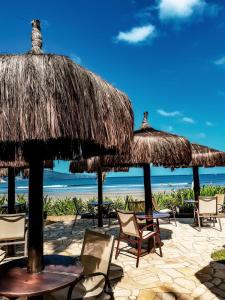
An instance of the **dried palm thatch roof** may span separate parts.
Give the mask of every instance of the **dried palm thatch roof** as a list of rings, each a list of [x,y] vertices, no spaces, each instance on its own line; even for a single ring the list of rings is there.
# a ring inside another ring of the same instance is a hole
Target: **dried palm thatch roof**
[[[101,166],[100,158],[98,157],[91,157],[93,158],[78,160],[80,161],[71,161],[69,169],[71,173],[81,173],[85,172],[92,173],[97,172],[99,168],[100,168],[102,172],[128,172],[130,168],[126,167],[113,167]]]
[[[23,178],[28,178],[29,176],[29,163],[21,160],[20,161],[12,162],[8,162],[0,161],[0,177],[8,177],[8,168],[14,168],[15,176],[17,176],[21,174]],[[53,169],[54,167],[54,162],[49,160],[48,161],[44,161],[44,165],[43,163],[45,169]]]
[[[208,167],[225,166],[225,152],[221,151],[198,144],[194,143],[191,144],[192,148],[192,160],[190,164],[191,167],[195,166],[204,167]]]
[[[64,159],[71,158],[81,155],[85,156],[98,154],[106,150],[121,151],[128,150],[133,133],[133,114],[130,101],[127,96],[93,73],[73,62],[65,56],[52,54],[43,54],[41,50],[42,41],[39,20],[33,21],[32,46],[32,51],[22,55],[0,55],[0,142],[1,160],[15,160],[18,153],[26,160],[32,155],[38,155],[45,159],[59,158]]]
[[[139,130],[134,131],[134,138],[131,146],[131,150],[129,155],[108,155],[93,159],[84,160],[81,164],[90,169],[95,168],[96,170],[96,166],[107,167],[120,167],[141,166],[144,164],[152,164],[155,166],[172,166],[170,167],[187,165],[188,166],[191,160],[191,145],[189,141],[184,137],[162,131],[154,129],[149,125],[147,121],[148,113],[145,111],[142,126]],[[75,164],[73,161],[70,165],[70,170],[73,172]]]

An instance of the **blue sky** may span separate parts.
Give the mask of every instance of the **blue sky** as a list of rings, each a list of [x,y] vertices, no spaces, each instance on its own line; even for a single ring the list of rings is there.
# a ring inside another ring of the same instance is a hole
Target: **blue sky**
[[[143,111],[149,111],[149,121],[153,127],[183,135],[192,141],[204,144],[218,149],[225,150],[225,80],[225,6],[224,1],[212,0],[208,1],[204,0],[104,0],[20,1],[1,3],[0,20],[1,52],[14,53],[30,51],[30,21],[35,18],[41,19],[44,45],[44,51],[68,55],[77,62],[98,74],[129,95],[133,105],[135,116],[135,127],[140,126]],[[56,163],[56,170],[63,171],[68,171],[68,163]],[[166,174],[170,171],[155,167],[152,174]],[[222,167],[203,171],[210,172],[224,172]],[[141,174],[141,170],[132,170],[130,174]],[[184,170],[178,172],[190,173],[190,170]]]

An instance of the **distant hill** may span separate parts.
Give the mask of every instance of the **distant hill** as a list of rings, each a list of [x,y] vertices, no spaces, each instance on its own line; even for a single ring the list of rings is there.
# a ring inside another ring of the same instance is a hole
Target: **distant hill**
[[[88,178],[96,178],[96,174],[95,173],[91,174],[75,174],[56,172],[52,170],[49,170],[45,169],[44,172],[44,179],[51,180],[64,179],[62,180],[71,179]]]

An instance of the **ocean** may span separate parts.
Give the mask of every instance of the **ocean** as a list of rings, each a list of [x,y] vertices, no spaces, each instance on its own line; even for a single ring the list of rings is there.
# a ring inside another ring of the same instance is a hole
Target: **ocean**
[[[50,195],[60,195],[84,194],[91,195],[97,193],[97,183],[95,174],[70,174],[60,173],[49,170],[45,170],[44,175],[44,193]],[[103,189],[105,193],[116,194],[121,193],[119,194],[127,193],[129,190],[131,194],[135,191],[143,192],[143,176],[115,177],[111,177],[107,176],[105,181]],[[185,188],[191,188],[192,180],[192,175],[168,175],[166,176],[152,176],[152,186],[153,192],[162,191],[175,190]],[[225,174],[200,174],[201,185],[225,185]],[[16,176],[16,193],[21,194],[28,194],[28,180]],[[4,181],[0,183],[0,194],[6,194],[8,185],[6,177]]]

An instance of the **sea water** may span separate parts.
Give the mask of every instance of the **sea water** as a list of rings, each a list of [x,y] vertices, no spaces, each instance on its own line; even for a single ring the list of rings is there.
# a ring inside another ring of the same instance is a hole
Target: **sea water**
[[[44,175],[44,190],[45,194],[74,194],[78,193],[83,194],[92,194],[97,192],[97,182],[95,174],[68,174],[45,170]],[[122,193],[128,191],[143,191],[143,176],[111,177],[107,176],[103,186],[104,192],[113,193],[121,192]],[[185,188],[191,188],[193,177],[190,175],[167,175],[163,176],[151,176],[152,185],[153,192],[175,190]],[[201,185],[225,185],[225,174],[201,174],[200,177]],[[16,176],[16,193],[20,194],[24,194],[28,193],[28,180]],[[5,182],[0,182],[0,194],[7,193],[7,186],[8,188],[7,178],[5,178]]]

